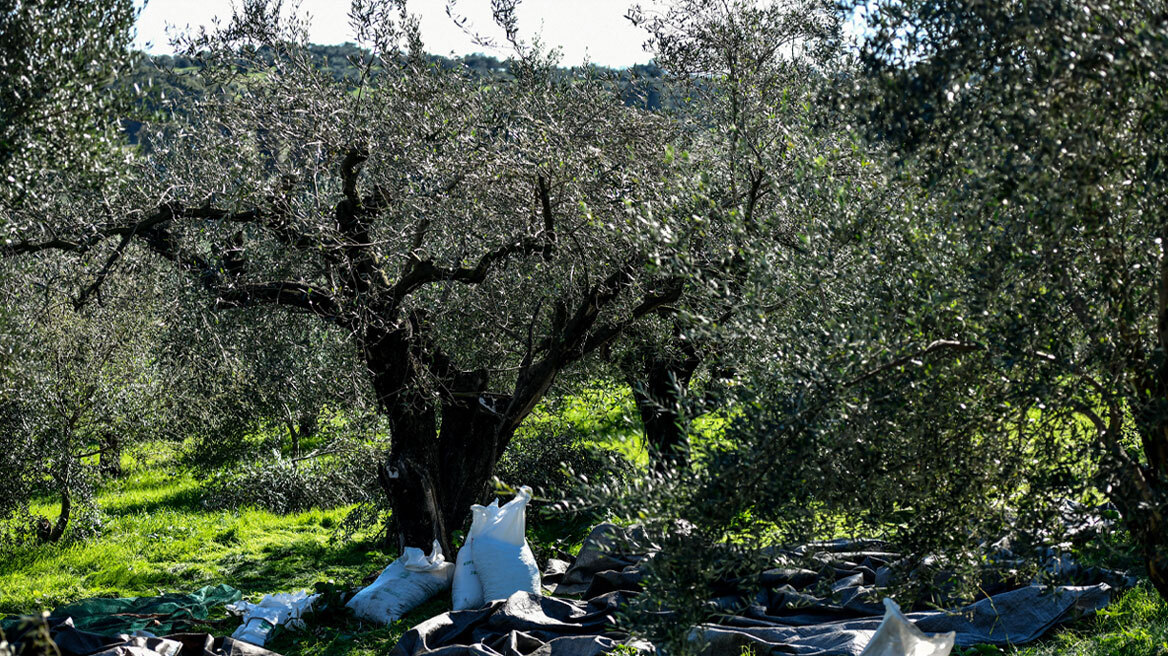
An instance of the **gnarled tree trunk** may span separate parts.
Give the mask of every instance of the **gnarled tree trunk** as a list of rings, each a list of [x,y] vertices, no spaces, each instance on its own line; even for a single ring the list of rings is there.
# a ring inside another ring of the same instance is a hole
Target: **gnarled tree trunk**
[[[381,484],[390,499],[399,547],[412,546],[428,549],[434,540],[438,540],[448,557],[453,557],[452,532],[462,529],[471,505],[485,502],[490,492],[489,484],[496,464],[513,434],[493,412],[483,406],[484,397],[473,397],[440,404],[429,418],[422,418],[413,413],[391,413],[392,449],[379,474]],[[441,416],[441,429],[436,431],[434,416]]]
[[[387,329],[378,324],[368,326],[360,339],[380,408],[390,423],[392,449],[378,477],[389,499],[399,546],[428,548],[436,539],[448,555],[452,554],[451,535],[470,519],[469,506],[486,500],[494,468],[522,421],[531,413],[562,368],[619,336],[621,328],[610,325],[595,327],[599,309],[629,281],[629,273],[620,270],[595,287],[571,316],[563,312],[556,339],[548,343],[543,358],[525,357],[509,395],[488,392],[489,376],[487,370],[461,371],[428,337],[425,312],[413,311],[400,325]],[[651,294],[634,312],[641,317],[680,295],[680,287],[672,281],[660,294]]]
[[[390,424],[392,447],[386,462],[379,470],[379,480],[390,501],[398,548],[408,546],[428,549],[436,539],[448,556],[453,557],[452,535],[469,518],[469,506],[486,501],[495,465],[509,443],[519,422],[509,396],[487,394],[488,375],[484,372],[455,372],[446,358],[418,336],[419,321],[415,317],[409,327],[380,335],[372,333],[365,349],[379,403]],[[426,392],[425,385],[437,373],[441,389],[432,394]]]
[[[1107,461],[1108,479],[1102,482],[1109,487],[1109,496],[1119,509],[1124,521],[1143,557],[1150,581],[1162,598],[1168,599],[1168,523],[1164,514],[1168,506],[1168,491],[1153,467],[1136,462],[1115,451]]]
[[[1115,438],[1117,454],[1112,458],[1115,473],[1110,495],[1119,507],[1128,528],[1142,552],[1150,580],[1162,598],[1168,599],[1168,361],[1165,361],[1142,385],[1143,396],[1134,406],[1135,423],[1140,435],[1146,463],[1137,462],[1123,456]],[[1162,325],[1163,333],[1168,337],[1168,325]],[[1162,323],[1168,320],[1168,312],[1161,315]],[[1121,411],[1115,410],[1115,415],[1122,417]]]
[[[71,489],[72,477],[71,462],[67,457],[64,461],[61,470],[52,472],[52,478],[57,485],[61,501],[61,508],[58,516],[47,536],[48,542],[57,542],[63,537],[71,517],[72,498]]]

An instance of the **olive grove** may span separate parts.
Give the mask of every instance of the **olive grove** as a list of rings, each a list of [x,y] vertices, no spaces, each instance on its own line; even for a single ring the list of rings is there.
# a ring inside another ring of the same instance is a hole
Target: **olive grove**
[[[599,490],[577,502],[650,518],[641,545],[662,549],[646,577],[649,591],[631,621],[656,640],[683,640],[667,624],[702,622],[717,612],[702,603],[721,582],[770,563],[767,547],[845,533],[882,538],[908,555],[897,574],[903,591],[937,601],[974,598],[986,582],[1037,575],[1072,549],[1113,549],[1120,533],[1079,530],[1113,503],[1148,578],[1165,597],[1164,411],[1165,223],[1163,204],[1168,15],[1162,2],[1089,3],[1052,1],[1023,3],[916,2],[850,3],[845,12],[866,24],[853,66],[842,69],[816,100],[825,115],[852,127],[880,173],[871,179],[883,192],[845,185],[804,251],[811,282],[824,292],[789,317],[790,340],[777,341],[771,370],[736,397],[741,410],[721,443],[701,445],[696,455],[705,466],[643,480],[624,490]]]
[[[589,66],[569,71],[517,30],[517,0],[492,0],[495,24],[513,53],[505,78],[480,76],[427,55],[419,23],[404,0],[353,0],[351,74],[333,75],[313,58],[304,21],[271,0],[246,0],[224,25],[177,38],[192,97],[155,99],[131,146],[115,127],[129,112],[116,76],[130,65],[128,0],[77,24],[58,3],[0,5],[5,34],[34,34],[59,20],[67,47],[31,38],[0,42],[0,171],[9,181],[0,192],[3,382],[0,397],[4,466],[19,473],[0,513],[51,487],[64,509],[45,537],[58,539],[95,472],[77,465],[118,448],[110,436],[148,431],[191,440],[210,463],[262,426],[278,425],[294,458],[337,410],[388,433],[389,451],[367,474],[388,499],[396,546],[442,545],[447,555],[523,422],[564,384],[618,377],[631,385],[654,467],[591,489],[566,505],[640,521],[646,592],[629,606],[634,628],[664,645],[711,616],[716,584],[773,565],[774,545],[859,533],[898,545],[901,590],[936,601],[972,598],[984,576],[1031,576],[1073,543],[1074,516],[1113,503],[1155,589],[1168,599],[1168,218],[1165,214],[1168,9],[1156,0],[999,2],[681,1],[633,7],[664,80],[660,112],[625,103],[627,92]],[[727,420],[724,432],[703,435],[690,420],[712,410]],[[70,55],[45,64],[45,48]],[[58,90],[53,75],[78,81]],[[163,416],[166,427],[134,422]]]
[[[140,154],[129,164],[133,185],[99,183],[59,194],[51,222],[21,206],[10,212],[19,232],[4,249],[12,256],[58,251],[105,260],[98,278],[130,257],[161,258],[202,286],[220,308],[307,313],[341,330],[360,357],[392,437],[392,450],[380,473],[401,542],[424,546],[436,538],[448,549],[471,504],[483,500],[491,473],[512,435],[564,369],[617,340],[630,328],[684,295],[684,283],[666,264],[674,253],[664,196],[670,124],[658,116],[629,109],[600,81],[566,79],[542,53],[521,43],[507,17],[515,6],[500,2],[495,13],[519,53],[518,79],[508,87],[478,83],[460,71],[437,67],[424,58],[416,21],[400,3],[355,3],[350,16],[367,54],[358,84],[341,83],[310,65],[302,25],[266,2],[250,2],[221,31],[191,35],[185,46],[201,59],[204,96],[177,121],[142,127]]]

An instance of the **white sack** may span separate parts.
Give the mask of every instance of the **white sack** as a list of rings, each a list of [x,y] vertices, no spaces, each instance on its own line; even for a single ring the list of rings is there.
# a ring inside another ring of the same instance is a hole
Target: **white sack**
[[[494,500],[490,506],[471,505],[472,523],[463,546],[458,551],[452,586],[453,610],[477,609],[485,605],[482,585],[476,569],[473,554],[473,541],[486,527],[499,511],[498,501]]]
[[[267,595],[257,604],[241,600],[228,605],[226,609],[232,613],[244,616],[243,623],[232,633],[232,638],[245,641],[263,647],[275,625],[285,624],[294,628],[303,626],[301,616],[310,609],[319,595],[308,595],[307,591],[302,590],[294,593],[282,593]]]
[[[883,602],[885,606],[884,618],[870,641],[860,656],[948,656],[953,648],[956,634],[952,632],[930,636],[926,635],[902,614],[897,604],[891,598],[885,598]]]
[[[472,552],[485,601],[504,599],[519,591],[525,591],[537,595],[541,594],[539,569],[525,538],[525,509],[531,498],[531,488],[523,486],[513,500],[502,506],[494,517],[489,517],[487,524],[475,538],[472,548]]]
[[[388,624],[400,618],[411,610],[450,586],[455,566],[446,561],[440,544],[435,539],[430,556],[426,556],[422,549],[410,547],[405,548],[403,555],[388,566],[373,583],[359,591],[346,604],[358,617],[379,623]]]

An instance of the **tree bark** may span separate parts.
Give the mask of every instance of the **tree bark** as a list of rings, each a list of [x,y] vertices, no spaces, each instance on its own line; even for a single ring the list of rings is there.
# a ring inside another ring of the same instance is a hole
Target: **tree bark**
[[[291,451],[293,458],[299,457],[301,453],[301,447],[303,440],[312,438],[318,432],[320,409],[313,407],[303,408],[293,417],[291,412],[288,412],[288,418],[286,424],[289,434]]]
[[[1161,597],[1168,600],[1168,525],[1163,514],[1168,506],[1168,490],[1149,476],[1151,468],[1139,463],[1129,461],[1119,468],[1113,467],[1114,474],[1108,483],[1110,487],[1109,496],[1119,509],[1125,524],[1143,557],[1150,581]]]
[[[49,533],[48,538],[49,542],[58,542],[64,534],[70,520],[71,510],[71,493],[69,487],[69,473],[66,471],[64,478],[58,478],[58,483],[60,487],[61,505],[61,509],[57,519],[52,529]]]
[[[371,335],[365,350],[380,408],[390,423],[392,444],[390,454],[379,472],[379,482],[390,500],[393,530],[388,538],[397,542],[397,548],[418,547],[428,551],[436,539],[449,557],[453,557],[453,534],[469,519],[469,506],[486,501],[495,465],[509,443],[519,422],[509,415],[510,397],[486,393],[488,378],[486,372],[453,372],[447,360],[419,337],[419,322],[413,319],[411,326],[380,335]],[[435,393],[426,392],[426,381],[437,372],[440,376]]]
[[[636,372],[628,371],[627,378],[633,392],[641,420],[647,447],[654,468],[660,471],[685,464],[687,460],[686,418],[680,402],[701,360],[695,347],[687,341],[675,340],[679,354],[646,353],[640,356]]]
[[[1154,587],[1162,598],[1168,600],[1168,526],[1164,523],[1162,515],[1158,514],[1155,519],[1147,523],[1142,541],[1144,558],[1149,577]]]
[[[1168,490],[1168,410],[1164,402],[1146,405],[1136,416],[1136,423],[1140,430],[1147,464],[1128,461],[1120,468],[1110,495],[1115,500],[1134,539],[1141,550],[1150,581],[1162,598],[1168,599]]]
[[[384,405],[391,429],[392,445],[387,461],[379,473],[379,480],[390,501],[398,548],[413,546],[428,550],[435,539],[449,557],[453,557],[453,532],[463,528],[472,504],[485,502],[490,491],[489,485],[496,464],[514,433],[493,408],[506,400],[484,395],[454,396],[437,404],[428,404],[416,394],[409,402],[399,394]]]
[[[111,431],[104,434],[100,442],[101,452],[99,456],[99,471],[103,478],[119,478],[124,474],[121,465],[121,444],[116,433]]]

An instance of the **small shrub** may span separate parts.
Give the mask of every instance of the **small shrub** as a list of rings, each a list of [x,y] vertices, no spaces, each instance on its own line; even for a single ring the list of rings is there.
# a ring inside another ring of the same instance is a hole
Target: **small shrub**
[[[280,513],[298,512],[312,508],[329,508],[367,501],[378,493],[375,465],[380,459],[378,446],[344,440],[330,447],[328,455],[299,461],[285,457],[274,449],[270,460],[241,464],[212,472],[204,481],[202,488],[204,506],[216,509],[254,506]]]

